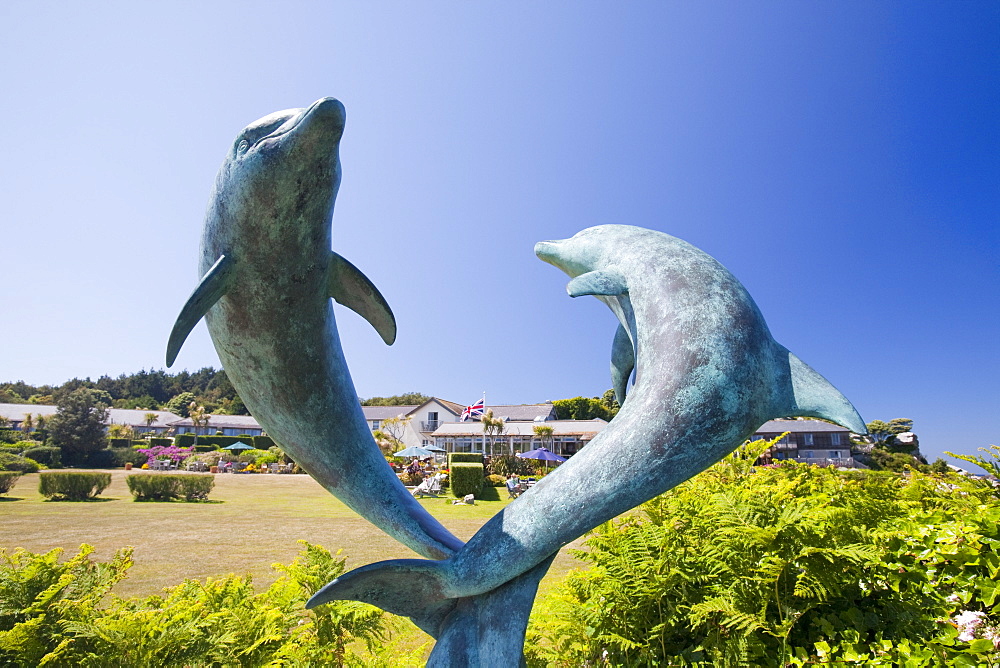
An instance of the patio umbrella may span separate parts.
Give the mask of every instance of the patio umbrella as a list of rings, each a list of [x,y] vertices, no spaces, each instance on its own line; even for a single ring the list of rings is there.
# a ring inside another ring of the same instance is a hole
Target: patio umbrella
[[[430,445],[426,446],[421,446],[421,447],[432,452],[447,452],[446,449],[442,448],[433,445]]]
[[[236,442],[221,449],[232,450],[245,450],[254,449],[253,446],[247,444],[240,441]]]
[[[399,457],[429,457],[433,454],[430,450],[417,446],[411,446],[395,453],[394,456]]]
[[[547,448],[542,447],[525,453],[517,453],[516,456],[520,458],[527,458],[531,459],[542,460],[546,462],[546,470],[548,467],[548,462],[552,461],[557,462],[565,462],[566,459],[549,451]]]

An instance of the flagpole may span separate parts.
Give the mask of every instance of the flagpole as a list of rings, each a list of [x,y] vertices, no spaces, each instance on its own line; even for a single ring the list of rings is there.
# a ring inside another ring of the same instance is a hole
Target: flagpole
[[[483,427],[482,438],[482,451],[485,457],[486,442],[486,438],[485,427],[483,424],[483,417],[485,416],[486,406],[486,392],[484,389],[483,394],[483,406],[482,413],[480,418],[481,426]]]

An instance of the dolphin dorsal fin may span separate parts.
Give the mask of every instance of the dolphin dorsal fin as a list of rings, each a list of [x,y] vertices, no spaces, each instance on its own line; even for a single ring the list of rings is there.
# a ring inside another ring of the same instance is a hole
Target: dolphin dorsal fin
[[[193,328],[208,311],[229,289],[235,263],[231,258],[221,255],[214,265],[205,274],[182,308],[169,337],[166,356],[166,364],[168,368],[172,366],[182,345]]]
[[[619,405],[623,405],[626,397],[629,380],[635,365],[635,350],[631,339],[626,329],[619,323],[613,342],[611,357],[611,370],[612,386]]]
[[[608,270],[598,270],[589,272],[576,277],[567,284],[567,292],[571,298],[586,295],[603,296],[616,296],[626,293],[628,290],[626,282],[623,276],[616,272]]]
[[[334,300],[359,314],[371,324],[387,345],[392,345],[396,337],[396,324],[394,316],[387,302],[371,281],[352,264],[337,253],[331,251],[331,262],[328,287],[329,294]]]
[[[833,422],[859,434],[866,434],[868,429],[857,411],[847,398],[822,376],[792,353],[787,352],[795,405],[791,414],[797,416],[819,417]]]

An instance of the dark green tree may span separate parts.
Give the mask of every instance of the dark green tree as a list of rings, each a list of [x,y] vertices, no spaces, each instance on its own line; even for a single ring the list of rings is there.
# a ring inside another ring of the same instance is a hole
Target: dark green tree
[[[359,401],[362,406],[389,406],[412,405],[421,405],[433,397],[417,392],[409,392],[399,395],[395,395],[387,397],[373,397]]]
[[[558,419],[587,420],[597,418],[610,421],[618,411],[612,410],[603,400],[596,398],[589,398],[580,396],[570,399],[556,400],[552,402],[555,408]]]
[[[82,387],[65,395],[58,405],[56,415],[47,421],[47,425],[53,444],[61,448],[64,462],[79,462],[89,454],[107,447],[107,436],[104,428],[108,417],[108,403],[105,399],[107,393]]]
[[[172,398],[165,404],[164,409],[168,411],[176,414],[184,418],[189,417],[189,408],[192,402],[196,402],[196,397],[194,393],[189,391],[180,393]]]

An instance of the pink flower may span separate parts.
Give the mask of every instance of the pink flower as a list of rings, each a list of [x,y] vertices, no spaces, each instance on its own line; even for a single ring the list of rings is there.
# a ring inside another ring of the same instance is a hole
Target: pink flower
[[[963,611],[953,619],[959,631],[958,640],[965,642],[970,642],[975,639],[975,630],[982,624],[985,617],[985,613],[976,611]]]

